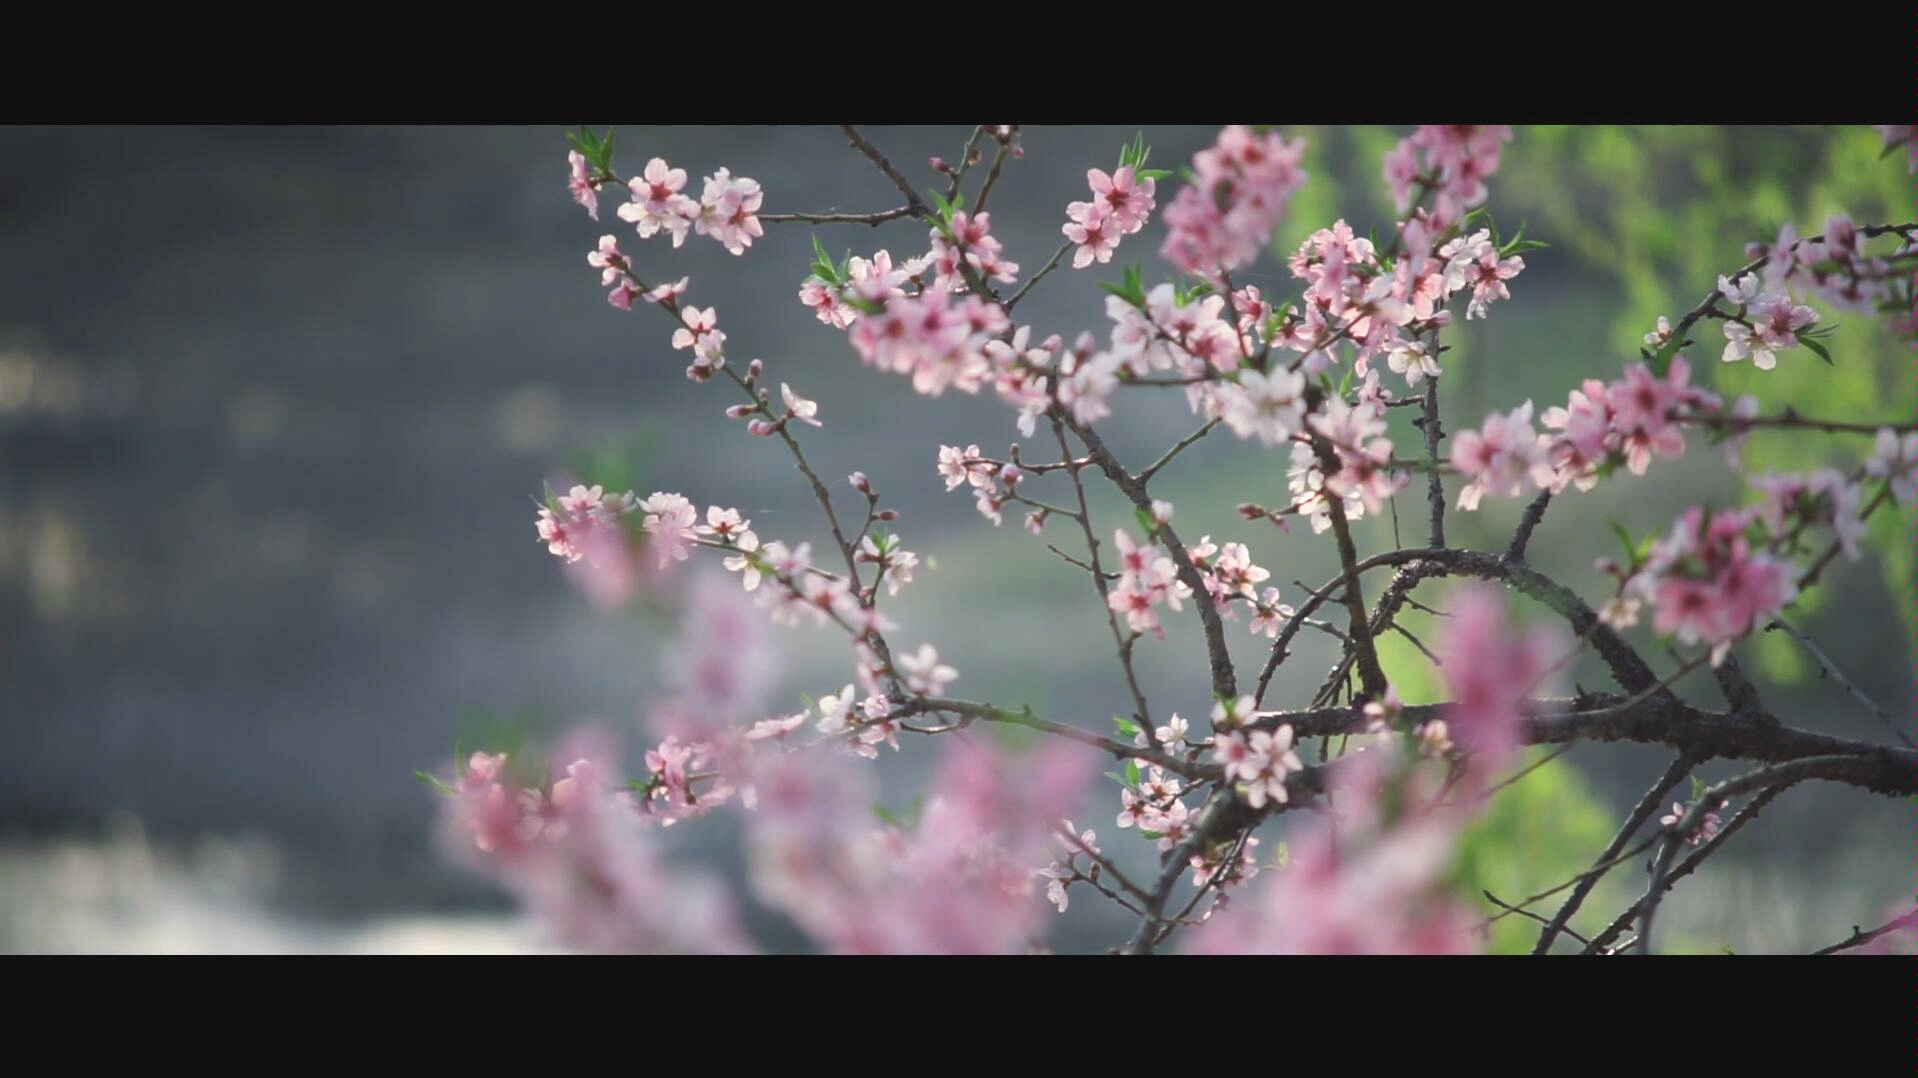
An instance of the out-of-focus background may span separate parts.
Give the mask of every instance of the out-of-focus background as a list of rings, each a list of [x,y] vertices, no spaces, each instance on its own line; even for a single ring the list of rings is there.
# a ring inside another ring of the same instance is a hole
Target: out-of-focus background
[[[433,841],[434,798],[413,771],[450,772],[455,742],[516,719],[548,730],[596,717],[640,746],[639,710],[657,689],[662,622],[594,608],[534,539],[535,496],[576,474],[742,508],[763,539],[821,539],[817,513],[782,452],[723,419],[723,386],[690,384],[657,311],[611,309],[584,257],[604,231],[619,234],[649,280],[691,276],[690,301],[716,307],[733,357],[758,357],[820,405],[826,428],[802,435],[828,481],[862,468],[903,516],[896,528],[931,567],[893,605],[907,642],[935,641],[966,693],[1096,726],[1128,706],[1099,607],[1084,580],[1016,526],[993,529],[933,471],[940,443],[1003,451],[1017,431],[994,399],[916,397],[906,380],[871,372],[796,299],[816,230],[829,251],[923,253],[924,227],[775,226],[741,259],[705,239],[640,242],[607,205],[597,226],[567,197],[564,133],[548,128],[174,128],[0,131],[0,873],[0,951],[535,951],[549,946],[488,887],[446,861]],[[1809,234],[1841,208],[1862,222],[1912,218],[1913,181],[1868,128],[1519,128],[1490,187],[1496,223],[1546,242],[1489,317],[1449,331],[1443,415],[1452,430],[1532,398],[1543,410],[1586,377],[1615,378],[1659,314],[1678,315],[1787,220]],[[1675,947],[1789,952],[1836,940],[1911,889],[1910,806],[1832,787],[1787,795],[1667,905]],[[1474,841],[1473,878],[1516,899],[1585,867],[1667,757],[1644,747],[1582,746],[1521,785]],[[723,166],[765,184],[765,212],[890,209],[899,196],[831,127],[621,129],[621,168],[659,156],[699,178]],[[1910,520],[1881,512],[1863,561],[1839,564],[1795,618],[1867,692],[1901,712],[1914,693]],[[1701,382],[1848,421],[1912,415],[1910,344],[1846,315],[1828,367],[1800,349],[1769,373],[1718,363],[1714,329],[1691,354]],[[1222,435],[1199,445],[1164,474],[1183,532],[1246,541],[1290,599],[1331,577],[1336,557],[1323,539],[1248,527],[1232,510],[1244,499],[1284,505],[1284,460]],[[1742,487],[1716,450],[1695,441],[1689,456],[1553,505],[1533,559],[1590,593],[1615,520],[1644,535],[1694,503],[1737,501]],[[991,198],[993,230],[1030,275],[1058,245],[1067,202],[1086,197],[1085,169],[1113,167],[1133,128],[1033,128]],[[1305,127],[1311,182],[1293,203],[1276,252],[1341,216],[1362,230],[1391,220],[1379,162],[1401,131]],[[1739,647],[1771,703],[1800,727],[1880,741],[1890,736],[1777,633]],[[1038,335],[1107,329],[1098,284],[1132,263],[1165,280],[1157,219],[1107,266],[1055,272],[1019,309]],[[1154,708],[1199,717],[1209,706],[1202,646],[1191,624],[1139,649]],[[1125,393],[1107,438],[1136,467],[1193,427],[1181,394]],[[837,691],[851,669],[835,636],[785,629],[781,698]],[[1745,451],[1756,470],[1855,463],[1869,444],[1758,433]],[[969,128],[872,129],[869,137],[926,187],[931,154],[956,159]],[[680,856],[740,871],[728,823],[718,819],[675,830]],[[1111,943],[1117,923],[1088,898],[1058,924],[1059,950]],[[1449,526],[1456,544],[1502,543],[1520,506],[1496,501]],[[1146,128],[1155,166],[1182,165],[1217,129]],[[1285,707],[1315,686],[1330,657],[1309,647],[1284,670],[1271,700]],[[1239,279],[1282,297],[1296,292],[1280,254]],[[880,762],[899,791],[928,763],[929,745]],[[1391,655],[1395,680],[1415,692],[1422,660],[1406,646]],[[1117,803],[1102,790],[1083,818],[1108,833]],[[1390,516],[1360,527],[1363,549],[1392,543]],[[1242,664],[1262,653],[1241,624],[1232,638]],[[1682,691],[1716,707],[1711,679],[1697,674]],[[1402,527],[1422,536],[1423,498],[1412,497]],[[1130,514],[1101,494],[1103,529]]]

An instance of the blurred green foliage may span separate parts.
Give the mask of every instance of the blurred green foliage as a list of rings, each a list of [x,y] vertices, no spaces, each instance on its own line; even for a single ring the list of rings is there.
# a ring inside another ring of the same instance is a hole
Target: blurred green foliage
[[[1490,807],[1468,829],[1460,846],[1455,873],[1462,895],[1492,915],[1500,912],[1481,897],[1487,891],[1512,904],[1562,884],[1590,868],[1617,828],[1611,813],[1589,787],[1580,772],[1561,758],[1540,766],[1493,797]],[[1489,953],[1527,955],[1535,944],[1542,926],[1520,915],[1506,915],[1493,924]],[[1589,897],[1574,926],[1618,910],[1631,900],[1618,881],[1630,878],[1630,863],[1611,871]],[[1550,756],[1556,750],[1537,746],[1511,765],[1513,774]],[[1549,918],[1560,906],[1567,891],[1527,908]]]

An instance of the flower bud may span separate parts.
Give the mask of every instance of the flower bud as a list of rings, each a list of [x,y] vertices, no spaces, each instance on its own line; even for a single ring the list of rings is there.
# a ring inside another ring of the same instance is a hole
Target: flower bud
[[[849,478],[850,483],[854,489],[871,497],[873,492],[870,482],[865,473],[856,471]]]
[[[930,160],[930,165],[934,170],[943,174],[949,174],[952,170],[946,161],[942,157],[934,156]]]
[[[754,405],[741,404],[729,406],[726,410],[726,415],[733,420],[742,419],[755,413],[758,409]]]
[[[762,359],[755,358],[749,365],[747,371],[747,378],[748,382],[753,382],[758,380],[763,373],[764,367]]]
[[[898,520],[899,514],[894,510],[889,509],[882,510],[875,514],[875,519],[881,521],[889,522]]]
[[[747,429],[749,434],[764,437],[771,436],[775,430],[774,424],[763,417],[750,422]]]
[[[1000,468],[998,479],[1009,487],[1015,486],[1024,479],[1023,471],[1016,465],[1008,464]]]

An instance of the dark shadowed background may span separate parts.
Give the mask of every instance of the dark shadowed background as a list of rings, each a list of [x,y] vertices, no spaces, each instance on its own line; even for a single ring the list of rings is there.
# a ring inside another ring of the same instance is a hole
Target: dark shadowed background
[[[822,539],[816,511],[779,448],[722,419],[727,386],[690,384],[656,310],[614,311],[584,258],[602,231],[619,234],[649,280],[691,275],[690,301],[716,307],[734,359],[757,357],[819,404],[826,428],[802,435],[822,477],[864,469],[902,517],[908,547],[937,561],[894,605],[907,642],[935,641],[968,694],[1094,726],[1128,705],[1092,589],[1009,520],[995,531],[933,471],[940,443],[1004,450],[1017,431],[994,399],[916,397],[905,379],[873,373],[796,299],[812,246],[808,226],[777,225],[741,259],[696,236],[681,250],[635,238],[607,192],[598,226],[567,198],[564,134],[551,128],[169,128],[0,131],[0,822],[0,947],[12,950],[512,949],[539,946],[488,889],[441,859],[430,837],[435,803],[413,770],[450,771],[454,742],[501,715],[606,720],[640,745],[639,708],[656,686],[659,624],[598,611],[570,588],[532,529],[541,483],[627,470],[636,486],[742,508],[763,538]],[[1902,158],[1878,162],[1869,129],[1520,129],[1491,188],[1497,220],[1547,242],[1488,319],[1448,333],[1446,427],[1534,398],[1542,411],[1584,377],[1612,378],[1659,313],[1678,314],[1787,218],[1809,231],[1842,207],[1863,221],[1910,217]],[[1910,806],[1825,787],[1785,797],[1667,909],[1698,948],[1788,949],[1836,938],[1909,885]],[[764,183],[766,212],[890,209],[900,196],[830,128],[629,128],[617,138],[623,171],[660,155],[699,179],[722,165]],[[1800,621],[1862,686],[1897,709],[1912,697],[1909,522],[1884,515],[1865,560],[1841,566]],[[1567,801],[1528,802],[1497,849],[1513,891],[1587,861],[1666,760],[1657,750],[1589,745],[1544,773]],[[1290,600],[1334,571],[1329,542],[1247,527],[1232,510],[1244,499],[1284,505],[1284,459],[1216,435],[1165,473],[1182,532],[1247,541]],[[1693,359],[1707,385],[1850,420],[1910,416],[1909,346],[1846,317],[1831,368],[1791,353],[1771,378],[1717,364],[1715,332]],[[1643,535],[1694,502],[1741,496],[1715,450],[1696,443],[1690,456],[1552,507],[1533,559],[1589,593],[1615,518]],[[1045,263],[1089,165],[1111,169],[1133,128],[1039,128],[992,195],[993,230],[1028,275]],[[1377,162],[1396,132],[1305,128],[1312,181],[1287,219],[1281,250],[1341,215],[1362,229],[1389,220]],[[1783,639],[1740,646],[1771,702],[1805,728],[1876,740],[1889,737]],[[1057,271],[1019,309],[1038,335],[1107,329],[1098,284],[1133,262],[1165,280],[1157,220],[1103,268]],[[1140,651],[1155,709],[1200,717],[1209,705],[1201,643],[1189,623]],[[1116,452],[1137,468],[1194,425],[1180,394],[1132,395],[1106,427]],[[850,672],[835,637],[788,629],[781,699],[836,691]],[[955,158],[969,128],[873,129],[870,137],[925,186],[930,154]],[[1854,461],[1868,447],[1758,435],[1747,458],[1763,469]],[[923,225],[821,228],[831,252],[922,254]],[[1287,666],[1272,697],[1285,707],[1318,684],[1331,652],[1307,649]],[[1147,129],[1154,165],[1182,165],[1217,129]],[[1519,506],[1498,502],[1452,526],[1466,544],[1503,542]],[[684,827],[685,854],[737,868],[727,823]],[[1076,902],[1057,944],[1090,948],[1110,938],[1112,922]],[[1278,257],[1240,279],[1284,297],[1297,291]],[[931,756],[912,744],[882,766],[901,790]],[[1103,789],[1084,815],[1104,834],[1118,805]],[[1389,516],[1359,529],[1367,550],[1393,541]],[[1406,541],[1422,536],[1423,500],[1401,504]],[[1234,625],[1239,662],[1258,662],[1258,642]],[[1715,707],[1717,690],[1700,674],[1683,691]],[[1103,531],[1130,516],[1102,494]]]

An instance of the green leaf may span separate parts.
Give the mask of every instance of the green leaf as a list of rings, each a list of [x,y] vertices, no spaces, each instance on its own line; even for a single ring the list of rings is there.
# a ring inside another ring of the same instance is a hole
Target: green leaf
[[[1704,782],[1695,775],[1690,777],[1691,792],[1690,803],[1697,803],[1703,796],[1706,790],[1706,786]]]
[[[1675,333],[1672,338],[1659,347],[1651,356],[1649,366],[1652,373],[1662,378],[1666,375],[1672,359],[1687,342],[1679,335]]]
[[[1835,365],[1834,361],[1824,344],[1812,337],[1801,335],[1798,341],[1829,365]]]
[[[1131,787],[1124,775],[1116,772],[1106,772],[1105,777],[1109,778],[1123,786]]]
[[[1145,509],[1135,507],[1135,517],[1144,533],[1149,538],[1156,534],[1159,525]]]
[[[1140,180],[1149,180],[1156,181],[1164,179],[1173,175],[1172,170],[1160,169],[1137,169],[1134,177]]]
[[[1610,519],[1608,523],[1619,540],[1629,563],[1627,569],[1636,568],[1636,542],[1626,527],[1614,519]]]
[[[1131,759],[1127,762],[1125,775],[1126,774],[1128,781],[1128,785],[1136,787],[1140,784],[1140,768],[1137,759]]]
[[[1129,738],[1136,737],[1140,732],[1140,728],[1130,720],[1114,715],[1114,722],[1118,732],[1121,736]]]
[[[457,790],[440,778],[423,770],[415,770],[414,774],[417,779],[438,793],[445,796],[457,796]]]
[[[905,821],[896,814],[879,804],[873,804],[872,809],[875,816],[884,824],[901,829],[905,829]]]

